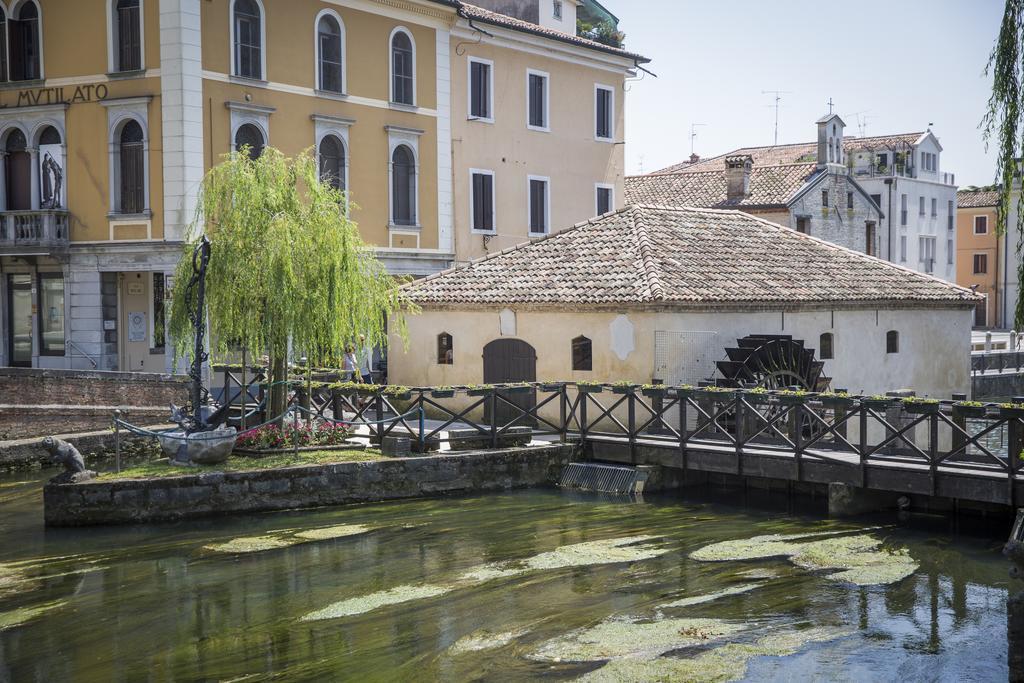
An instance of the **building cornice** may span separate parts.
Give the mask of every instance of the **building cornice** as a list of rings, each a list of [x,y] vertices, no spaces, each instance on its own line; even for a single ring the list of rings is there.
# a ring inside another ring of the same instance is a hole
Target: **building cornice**
[[[262,105],[258,105],[246,102],[226,101],[224,106],[230,110],[247,112],[253,114],[268,115],[276,112],[276,107]]]

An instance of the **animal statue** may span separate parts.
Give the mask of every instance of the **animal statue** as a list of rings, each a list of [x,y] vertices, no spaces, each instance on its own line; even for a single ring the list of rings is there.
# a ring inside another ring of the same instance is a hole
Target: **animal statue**
[[[74,446],[63,440],[48,436],[42,440],[42,446],[50,454],[52,461],[56,464],[61,464],[66,468],[63,472],[50,479],[50,483],[77,483],[90,480],[95,476],[95,472],[86,469],[83,456]]]

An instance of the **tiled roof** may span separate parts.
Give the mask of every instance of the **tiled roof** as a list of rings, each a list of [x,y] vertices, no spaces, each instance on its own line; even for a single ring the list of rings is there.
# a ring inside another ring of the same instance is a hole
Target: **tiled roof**
[[[654,172],[656,173],[699,172],[723,166],[725,156],[746,155],[752,156],[755,167],[797,163],[816,162],[817,154],[817,142],[809,142],[783,145],[739,148],[722,155],[701,160],[691,164],[688,160]],[[913,133],[868,137],[844,137],[844,148],[847,152],[859,149],[898,149],[906,145],[913,145],[924,133]]]
[[[545,37],[571,44],[635,60],[640,63],[649,63],[650,59],[639,54],[631,52],[621,48],[617,48],[573,34],[552,29],[463,2],[460,6],[460,13],[473,20]]]
[[[507,305],[578,310],[582,307],[612,310],[627,307],[691,310],[820,307],[971,307],[980,299],[971,290],[788,229],[738,211],[634,205],[541,239],[520,245],[404,286],[415,302],[430,308],[490,307]]]
[[[959,190],[957,193],[957,208],[971,208],[996,207],[1000,201],[1000,191],[993,189],[982,189],[978,190]]]
[[[639,203],[712,208],[753,207],[784,207],[815,173],[816,165],[812,163],[771,166],[755,166],[750,173],[748,195],[740,200],[728,200],[725,168],[695,172],[662,173],[642,176],[628,176],[625,181],[625,194],[627,203]]]

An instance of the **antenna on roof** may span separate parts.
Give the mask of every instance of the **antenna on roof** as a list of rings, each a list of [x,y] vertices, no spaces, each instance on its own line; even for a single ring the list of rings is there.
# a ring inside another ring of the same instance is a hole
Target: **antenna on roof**
[[[783,94],[791,94],[792,91],[768,90],[763,90],[762,94],[774,94],[774,104],[769,106],[773,106],[775,110],[774,133],[774,141],[773,146],[778,146],[778,127],[780,103]]]
[[[701,123],[691,123],[690,139],[691,145],[691,158],[694,153],[694,141],[697,136],[697,133],[695,129],[698,126],[703,126],[708,125]]]
[[[866,110],[853,113],[857,120],[858,134],[861,138],[866,137],[866,129],[870,118],[874,118],[868,116],[871,110]]]

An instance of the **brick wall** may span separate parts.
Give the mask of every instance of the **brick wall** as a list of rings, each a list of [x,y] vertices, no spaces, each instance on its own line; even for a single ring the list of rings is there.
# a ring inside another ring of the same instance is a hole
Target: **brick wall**
[[[183,404],[188,400],[188,379],[185,375],[68,370],[50,370],[19,368],[0,368],[0,440],[101,429],[109,427],[113,408],[121,408],[140,416],[145,415],[149,423],[166,421],[168,403]]]

